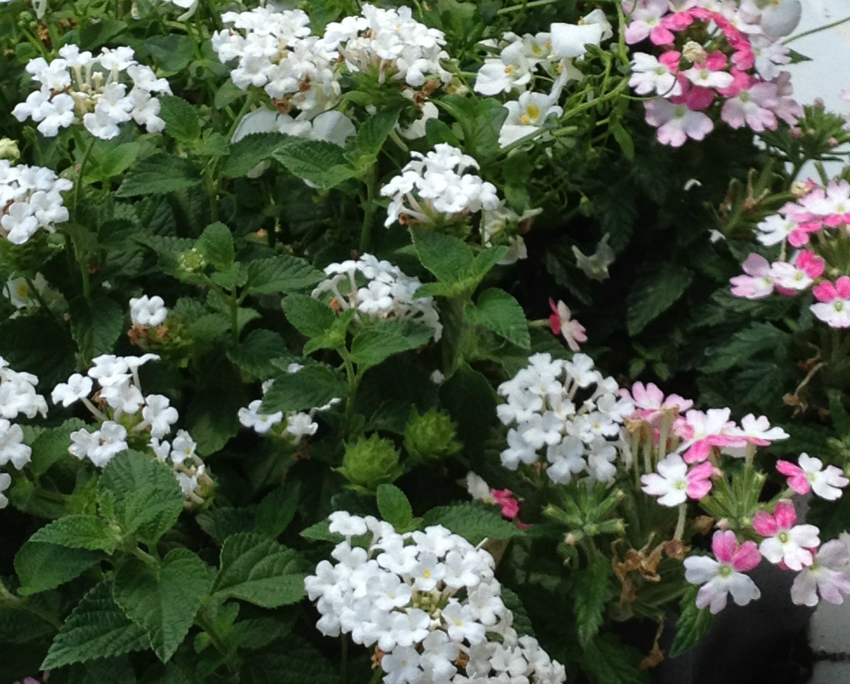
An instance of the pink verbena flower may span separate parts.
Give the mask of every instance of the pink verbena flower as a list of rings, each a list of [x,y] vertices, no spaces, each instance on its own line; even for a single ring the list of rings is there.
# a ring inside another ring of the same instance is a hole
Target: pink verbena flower
[[[740,427],[733,427],[728,430],[728,434],[732,437],[738,437],[743,438],[747,442],[759,446],[767,446],[774,441],[788,439],[789,435],[780,427],[771,427],[770,423],[767,417],[763,416],[757,417],[753,414],[748,414],[742,418]]]
[[[502,516],[509,520],[513,520],[519,515],[520,509],[520,505],[512,491],[508,489],[500,490],[492,489],[490,493],[497,503],[501,508]]]
[[[665,409],[677,408],[680,413],[684,413],[693,406],[693,401],[687,400],[676,394],[671,394],[665,398],[663,392],[653,383],[644,384],[639,381],[634,383],[631,391],[622,388],[619,392],[621,397],[631,400],[637,410],[637,417],[651,423],[656,422]]]
[[[674,39],[673,34],[662,25],[662,19],[669,11],[669,0],[645,0],[636,6],[631,15],[631,22],[625,29],[625,39],[628,44],[639,43],[648,37],[656,45],[666,45],[672,43]]]
[[[580,350],[580,343],[587,342],[586,329],[576,320],[571,318],[571,312],[564,302],[560,301],[556,305],[553,299],[550,297],[549,302],[552,313],[549,318],[550,325],[552,330],[555,335],[563,334],[568,346],[572,351],[577,352]]]
[[[714,129],[714,125],[711,119],[702,112],[693,110],[684,101],[676,102],[665,99],[657,99],[645,103],[645,120],[649,125],[658,128],[657,136],[660,143],[680,148],[689,138],[700,141]]]
[[[689,470],[682,457],[677,454],[670,454],[658,463],[657,468],[658,472],[646,474],[641,477],[642,489],[647,495],[660,497],[657,503],[669,507],[674,507],[684,503],[689,498],[696,500],[701,499],[708,494],[712,487],[710,479],[713,473],[713,466],[707,462],[694,467]]]
[[[820,277],[825,269],[825,263],[823,259],[812,252],[805,250],[798,253],[796,257],[791,263],[785,262],[777,262],[771,265],[770,273],[778,292],[787,295],[794,295],[799,291],[807,289],[813,284],[815,279]]]
[[[774,283],[771,275],[769,262],[759,254],[752,253],[742,265],[745,275],[737,276],[730,280],[732,287],[731,291],[734,296],[750,299],[762,299],[773,293]]]
[[[802,453],[798,460],[799,465],[783,460],[778,460],[776,466],[777,470],[788,478],[788,486],[798,494],[805,495],[812,491],[818,496],[827,500],[838,500],[842,494],[841,489],[847,486],[850,482],[836,466],[830,465],[824,469],[821,460]]]
[[[735,603],[742,606],[746,605],[751,601],[760,598],[760,591],[751,578],[743,573],[749,572],[759,564],[761,556],[755,543],[748,541],[739,546],[734,531],[715,531],[712,540],[712,550],[717,560],[704,556],[690,556],[684,560],[686,580],[692,584],[703,585],[697,594],[696,605],[701,609],[708,606],[712,614],[716,614],[726,606],[728,594],[731,594]]]
[[[815,606],[818,602],[818,591],[823,600],[835,604],[841,604],[844,600],[842,594],[850,594],[850,581],[844,571],[850,562],[850,554],[844,541],[840,539],[835,539],[824,544],[814,556],[812,564],[802,570],[795,579],[791,589],[791,598],[794,603],[800,605]]]
[[[779,501],[772,515],[764,511],[757,512],[753,519],[753,527],[757,533],[766,538],[759,544],[759,551],[770,562],[776,564],[782,562],[790,569],[798,571],[812,563],[813,557],[809,549],[818,547],[820,543],[818,527],[811,525],[796,525],[797,515],[793,504],[786,501]]]
[[[721,89],[729,87],[734,81],[734,77],[726,70],[727,64],[727,56],[720,51],[716,51],[708,55],[704,62],[695,64],[692,68],[683,72],[690,82],[699,87]]]
[[[780,105],[776,84],[768,82],[757,82],[744,89],[725,102],[721,111],[721,117],[731,128],[738,129],[746,125],[755,132],[761,132],[765,130],[776,130],[778,123],[773,109]]]
[[[820,193],[805,204],[808,210],[822,219],[825,226],[832,228],[850,224],[850,183],[844,180],[840,181],[832,180],[824,193]]]
[[[710,409],[706,412],[690,410],[685,414],[685,420],[674,423],[673,432],[684,440],[678,447],[678,451],[684,451],[684,459],[688,464],[703,461],[708,457],[711,447],[742,447],[746,445],[746,440],[736,435],[732,432],[735,427],[734,422],[729,421],[730,409]]]
[[[833,328],[845,328],[850,327],[850,276],[841,276],[834,284],[828,281],[822,282],[813,288],[813,294],[819,303],[813,304],[810,308],[817,318]]]

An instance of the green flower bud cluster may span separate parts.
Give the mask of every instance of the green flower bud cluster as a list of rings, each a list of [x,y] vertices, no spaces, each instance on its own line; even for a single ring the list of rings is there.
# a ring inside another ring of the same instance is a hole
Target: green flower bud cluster
[[[374,434],[367,438],[361,438],[355,443],[346,445],[342,468],[337,469],[349,482],[354,489],[362,493],[374,493],[380,484],[390,484],[402,474],[403,470],[399,463],[400,454],[393,442]]]
[[[405,430],[404,447],[411,457],[418,460],[435,460],[442,459],[457,453],[462,449],[462,445],[456,439],[457,427],[448,414],[437,409],[431,409],[420,415],[415,408],[411,412]]]

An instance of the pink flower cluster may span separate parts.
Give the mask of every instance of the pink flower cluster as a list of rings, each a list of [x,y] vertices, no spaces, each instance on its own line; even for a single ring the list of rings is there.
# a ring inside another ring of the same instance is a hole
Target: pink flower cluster
[[[809,180],[801,191],[806,194],[796,202],[789,202],[773,215],[758,224],[758,241],[767,246],[782,245],[780,258],[772,263],[762,256],[754,253],[747,258],[743,265],[744,274],[731,279],[732,293],[736,296],[749,299],[761,299],[769,296],[775,292],[785,296],[792,296],[810,288],[817,302],[811,306],[811,311],[817,318],[833,328],[850,328],[850,277],[842,275],[833,281],[823,277],[829,266],[829,273],[837,273],[823,256],[835,253],[834,241],[850,233],[850,184],[845,180],[833,180],[824,188]],[[787,256],[789,246],[798,249]],[[818,235],[818,241],[812,241],[812,235]]]
[[[663,144],[680,147],[689,139],[702,140],[714,129],[714,122],[706,112],[717,103],[721,119],[735,130],[747,125],[753,131],[776,130],[779,118],[793,126],[802,114],[802,107],[793,99],[789,73],[779,71],[779,66],[791,62],[789,50],[762,30],[760,13],[756,8],[715,0],[635,0],[625,34],[626,43],[635,44],[647,40],[664,51],[658,56],[642,52],[634,53],[629,85],[640,95],[658,94],[658,98],[645,103],[646,122],[658,129],[658,139]]]

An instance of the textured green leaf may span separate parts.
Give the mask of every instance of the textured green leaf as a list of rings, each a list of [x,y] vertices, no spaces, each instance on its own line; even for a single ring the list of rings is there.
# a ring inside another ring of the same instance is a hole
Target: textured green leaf
[[[278,377],[264,397],[261,409],[264,413],[273,413],[279,411],[301,411],[325,405],[333,399],[345,396],[348,386],[329,368],[319,364],[306,366],[296,373],[288,373]]]
[[[583,671],[593,676],[598,684],[647,684],[649,680],[648,671],[639,669],[643,655],[634,649],[622,645],[613,636],[606,636],[597,639],[584,647],[580,660]]]
[[[195,167],[187,159],[164,153],[160,153],[142,160],[130,170],[115,195],[119,197],[133,197],[159,194],[163,194],[200,185],[201,179]]]
[[[112,657],[150,648],[150,641],[142,630],[127,618],[112,598],[112,581],[105,581],[92,588],[76,606],[55,638],[41,667],[46,670],[55,669],[69,664],[85,662],[94,659]]]
[[[382,518],[391,524],[399,531],[407,531],[411,528],[413,521],[413,514],[411,504],[401,489],[391,484],[380,484],[377,490],[377,503]]]
[[[839,437],[846,437],[850,432],[850,418],[843,403],[841,392],[836,389],[829,390],[829,407],[831,420],[834,428]]]
[[[577,629],[579,642],[583,647],[587,646],[595,637],[602,625],[605,605],[608,594],[608,581],[611,565],[609,560],[604,555],[596,555],[588,566],[578,572],[574,593]]]
[[[179,142],[184,143],[193,143],[200,140],[200,123],[195,108],[185,100],[175,96],[165,95],[160,97],[161,107],[160,117],[166,122],[166,132]]]
[[[418,257],[423,266],[436,276],[441,281],[456,281],[466,272],[470,270],[474,262],[472,251],[464,242],[454,237],[421,227],[412,227],[412,232],[414,246]]]
[[[381,321],[360,329],[354,337],[351,347],[351,358],[357,365],[371,367],[379,364],[392,355],[409,350],[418,349],[427,344],[435,332],[431,327],[408,320],[396,320],[392,321]]]
[[[205,532],[221,543],[230,535],[242,532],[252,532],[256,530],[256,511],[252,508],[215,507],[199,513],[196,518],[199,525]]]
[[[194,57],[194,52],[191,38],[187,35],[172,33],[165,36],[153,36],[145,40],[144,44],[147,51],[160,65],[165,71],[176,72],[182,71],[187,67]]]
[[[85,176],[86,182],[94,182],[106,180],[121,174],[134,164],[140,151],[140,145],[135,142],[120,144],[114,148],[97,155],[93,155],[89,162],[91,167]]]
[[[505,520],[498,514],[484,509],[474,503],[465,503],[456,505],[437,507],[432,509],[424,515],[424,526],[442,525],[476,545],[485,539],[507,539],[524,536],[522,530]]]
[[[646,276],[638,280],[627,299],[628,310],[627,319],[628,330],[630,335],[634,336],[638,334],[652,321],[672,306],[682,295],[693,279],[693,273],[685,268],[671,263],[667,263],[654,270]]]
[[[25,371],[36,374],[44,387],[52,387],[60,382],[64,382],[75,370],[75,359],[76,347],[66,326],[59,324],[54,317],[35,314],[6,320],[0,323],[0,347],[4,359],[17,371]]]
[[[306,295],[293,294],[285,298],[282,304],[283,310],[290,323],[303,335],[310,338],[322,336],[329,331],[336,317],[332,309],[325,303]]]
[[[237,142],[230,145],[228,156],[222,161],[221,174],[226,178],[232,178],[243,177],[258,164],[271,158],[277,149],[285,145],[290,138],[280,133],[255,133],[247,135]]]
[[[113,497],[114,512],[124,534],[135,533],[144,540],[154,542],[174,526],[182,510],[184,497],[170,468],[139,452],[129,451],[114,457],[104,470],[98,484],[98,497],[102,500],[106,497]]]
[[[300,532],[300,536],[311,541],[324,541],[337,542],[342,541],[343,537],[336,533],[329,532],[329,520],[324,520],[305,529]]]
[[[510,294],[499,289],[493,288],[485,291],[479,296],[475,306],[468,309],[467,314],[470,322],[486,327],[514,344],[525,349],[530,348],[530,337],[524,311],[518,302]]]
[[[114,300],[104,297],[98,298],[88,303],[83,297],[72,300],[70,307],[71,327],[74,338],[81,352],[88,358],[112,352],[115,344],[125,329],[125,312]]]
[[[702,368],[705,372],[720,372],[745,363],[761,352],[770,350],[774,352],[778,349],[786,347],[790,338],[788,334],[768,323],[754,323],[748,327],[735,333],[727,343],[707,351],[707,361]]]
[[[114,530],[102,519],[93,515],[76,514],[64,516],[51,522],[38,530],[28,541],[33,542],[40,542],[68,547],[95,550],[103,550],[111,554],[119,540]]]
[[[298,636],[291,636],[286,639],[281,651],[277,649],[271,653],[259,653],[251,657],[246,670],[246,684],[329,684],[340,684],[339,667],[332,663],[314,646]]]
[[[329,142],[299,138],[289,138],[286,143],[275,151],[273,156],[279,161],[292,173],[300,178],[307,180],[322,188],[332,188],[356,175],[356,171],[346,159],[342,148]]]
[[[248,333],[237,349],[228,350],[228,354],[231,360],[239,366],[241,370],[258,379],[264,379],[275,374],[277,370],[272,361],[290,355],[286,342],[278,333],[269,330],[255,329]]]
[[[31,445],[32,451],[31,464],[34,474],[40,476],[47,472],[54,463],[69,455],[68,448],[71,443],[70,434],[75,431],[81,429],[85,426],[85,422],[76,417],[66,421],[57,427],[47,428],[40,432]]]
[[[235,251],[233,237],[229,228],[221,222],[216,222],[207,227],[197,241],[195,247],[203,255],[207,262],[219,270],[223,271],[227,269],[234,263]]]
[[[27,542],[18,552],[15,558],[15,568],[21,583],[19,591],[20,595],[30,595],[54,588],[74,579],[87,570],[100,562],[106,556],[99,551],[77,548],[70,548],[47,543]]]
[[[247,290],[254,294],[283,294],[304,289],[315,285],[324,279],[324,274],[310,265],[307,261],[288,255],[277,256],[251,261],[248,265],[248,279]]]
[[[688,586],[687,590],[682,598],[680,611],[677,623],[677,631],[672,645],[670,649],[670,657],[674,658],[682,654],[694,646],[708,633],[714,618],[708,609],[699,609],[696,605],[696,597],[699,587],[695,586]]]
[[[304,583],[305,573],[301,573],[297,553],[260,534],[244,533],[231,536],[222,544],[220,569],[213,588],[213,596],[217,599],[236,598],[250,602],[265,608],[270,608],[297,603],[305,596]]]
[[[291,522],[297,510],[300,489],[299,482],[292,483],[288,482],[264,496],[257,509],[256,516],[257,530],[270,537],[276,538],[286,529]]]
[[[169,660],[188,633],[204,595],[208,594],[213,578],[212,569],[188,549],[178,548],[169,552],[158,568],[147,564],[134,557],[127,559],[119,568],[116,574],[113,595],[115,601],[129,618],[146,633],[157,656],[165,663]]]
[[[357,145],[362,153],[376,156],[383,146],[387,138],[392,131],[396,124],[400,113],[397,108],[389,111],[380,112],[373,115],[359,126],[357,133]]]

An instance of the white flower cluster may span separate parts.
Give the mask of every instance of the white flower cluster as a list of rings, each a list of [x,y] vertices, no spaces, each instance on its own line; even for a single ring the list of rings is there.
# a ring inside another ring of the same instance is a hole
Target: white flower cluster
[[[13,244],[25,244],[40,228],[54,233],[54,224],[69,221],[69,213],[63,202],[61,192],[69,190],[74,186],[71,180],[57,177],[51,169],[24,165],[13,165],[7,160],[0,160],[0,233]]]
[[[433,297],[413,298],[421,283],[418,278],[405,275],[400,269],[387,261],[378,259],[370,254],[363,254],[357,261],[351,260],[331,264],[323,270],[329,278],[321,282],[311,294],[316,299],[326,292],[332,293],[339,308],[343,310],[354,309],[372,319],[390,320],[409,319],[426,325],[434,329],[434,339],[439,341],[442,333],[442,327]],[[363,288],[358,283],[358,273],[366,282]]]
[[[31,419],[38,415],[46,418],[47,404],[44,398],[36,392],[38,377],[29,373],[14,371],[4,359],[0,356],[0,467],[11,463],[18,471],[30,462],[32,450],[29,446],[23,443],[24,436],[22,427],[13,421],[21,415]],[[8,474],[0,473],[0,510],[8,505],[8,499],[2,493],[11,485],[11,478]]]
[[[615,478],[618,450],[627,461],[631,456],[622,437],[622,424],[634,411],[633,401],[618,396],[619,387],[613,378],[602,376],[594,367],[593,360],[585,354],[576,353],[571,361],[553,359],[547,352],[530,356],[528,367],[518,372],[515,377],[499,386],[498,391],[507,401],[496,408],[503,425],[517,425],[507,432],[508,448],[501,453],[502,464],[512,470],[517,469],[520,463],[536,463],[540,449],[546,448],[547,474],[556,483],[568,483],[575,474],[587,471],[592,479],[609,483]]]
[[[158,296],[149,297],[144,294],[141,298],[130,298],[130,314],[133,325],[139,325],[145,327],[156,327],[162,324],[168,316],[168,311],[162,298]]]
[[[149,361],[160,360],[154,353],[136,357],[121,357],[113,355],[102,355],[93,359],[93,364],[85,376],[76,372],[64,383],[60,383],[53,389],[51,397],[54,404],[69,407],[80,400],[100,423],[94,431],[82,429],[72,433],[69,453],[81,460],[88,458],[95,466],[103,468],[118,454],[127,450],[130,433],[141,433],[146,430],[150,437],[148,445],[159,461],[170,463],[185,495],[196,503],[204,503],[195,493],[199,478],[204,475],[205,466],[195,452],[196,444],[186,430],[179,430],[172,442],[164,441],[179,419],[179,415],[166,396],[155,394],[143,396],[138,369]],[[91,396],[95,381],[100,385],[93,402]]]
[[[444,85],[452,81],[452,74],[441,66],[441,60],[447,60],[450,56],[441,48],[447,43],[443,31],[428,27],[412,18],[412,10],[408,7],[381,9],[369,4],[363,4],[361,16],[349,16],[338,22],[328,24],[323,41],[326,46],[337,50],[344,59],[348,69],[353,72],[376,71],[381,83],[388,77],[403,81],[413,87],[422,86],[428,78],[437,76]]]
[[[302,438],[313,435],[317,432],[319,425],[312,419],[316,412],[327,410],[341,400],[335,398],[327,405],[312,409],[309,413],[301,412],[289,412],[285,418],[285,426],[281,429],[274,429],[284,421],[284,413],[280,411],[270,414],[261,413],[262,398],[251,402],[247,408],[240,408],[238,412],[239,421],[245,427],[250,428],[259,434],[266,434],[270,432],[279,436],[287,438],[294,445],[299,443]],[[299,364],[293,363],[287,367],[287,372],[291,374],[297,373],[304,367]],[[262,388],[263,396],[267,393],[275,380],[271,379],[263,383]]]
[[[304,579],[310,600],[316,600],[321,617],[316,626],[326,636],[349,634],[355,643],[379,649],[385,684],[460,684],[471,680],[508,684],[559,684],[565,681],[564,667],[547,655],[532,636],[519,637],[512,626],[513,615],[501,599],[501,585],[494,577],[495,562],[490,554],[438,525],[407,534],[397,534],[390,524],[369,516],[361,518],[340,510],[331,515],[330,531],[347,537],[331,553],[336,562],[320,561],[315,574]],[[371,536],[367,547],[352,545],[352,537]]]
[[[159,117],[160,102],[152,93],[172,93],[166,78],[158,78],[150,67],[137,63],[133,49],[127,47],[103,48],[97,57],[87,51],[81,52],[78,46],[71,44],[59,49],[59,57],[48,62],[42,56],[31,60],[25,69],[41,87],[29,95],[26,101],[17,105],[12,113],[21,122],[30,119],[38,123],[38,129],[45,137],[55,137],[60,129],[81,123],[95,137],[106,140],[119,136],[119,124],[132,120],[152,133],[164,130],[166,123]]]
[[[340,90],[333,68],[333,62],[339,55],[318,37],[311,35],[309,16],[301,10],[278,11],[272,7],[258,7],[246,13],[228,12],[222,15],[222,22],[234,28],[215,32],[212,37],[212,45],[222,63],[238,60],[238,65],[230,72],[233,83],[243,91],[251,86],[260,87],[283,109],[298,108],[307,119],[335,105],[339,98]]]
[[[392,198],[384,226],[388,227],[397,221],[403,223],[429,223],[437,221],[450,221],[461,216],[479,211],[496,209],[500,203],[495,186],[472,173],[465,173],[469,169],[479,169],[477,161],[447,143],[440,143],[425,155],[415,151],[410,153],[414,159],[403,167],[401,175],[393,177],[381,190],[381,195]]]

